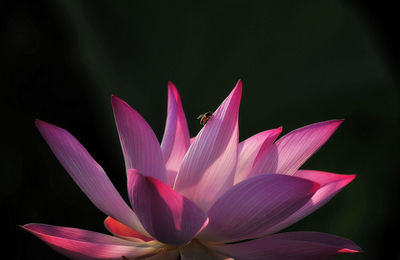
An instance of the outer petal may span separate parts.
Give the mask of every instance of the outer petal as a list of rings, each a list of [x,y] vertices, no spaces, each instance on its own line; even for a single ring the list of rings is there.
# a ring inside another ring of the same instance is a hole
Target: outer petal
[[[296,177],[275,174],[257,176],[246,180],[234,186],[216,201],[209,211],[208,214],[210,220],[208,226],[198,237],[202,240],[220,242],[231,242],[260,237],[268,232],[271,227],[285,219],[305,204],[319,187],[318,183]]]
[[[329,138],[343,121],[344,120],[331,120],[329,121],[321,122],[309,125],[295,130],[280,138],[275,144],[275,149],[271,149],[260,158],[256,163],[250,175],[248,176],[252,176],[264,173],[275,173],[293,175],[305,161],[315,153]]]
[[[308,215],[316,210],[325,204],[356,177],[356,175],[344,175],[325,172],[309,170],[301,170],[296,172],[294,176],[295,176],[309,180],[319,183],[321,187],[311,198],[307,203],[293,214],[286,219],[280,223],[276,225],[271,229],[271,233],[274,233],[282,229],[287,227]]]
[[[247,178],[252,169],[254,164],[262,155],[264,153],[269,151],[273,145],[273,143],[281,132],[283,127],[278,127],[280,128],[265,131],[257,134],[247,139],[239,144],[239,153],[234,183],[238,183]]]
[[[167,185],[153,178],[141,175],[138,171],[132,169],[128,171],[128,177],[129,197],[133,208],[146,229],[154,238],[164,243],[172,245],[183,245],[190,241],[208,223],[208,219],[205,213],[191,201],[172,189]]]
[[[107,217],[104,222],[104,224],[108,231],[115,235],[116,236],[136,242],[146,242],[150,241],[155,239],[153,239],[148,237],[127,226],[116,220],[111,217]]]
[[[141,232],[147,233],[136,216],[117,191],[99,164],[94,160],[83,146],[69,133],[65,130],[56,126],[37,119],[35,122],[37,127],[55,155],[60,162],[73,179],[92,202],[102,211],[106,214],[135,229]]]
[[[55,250],[62,254],[74,259],[96,259],[121,260],[123,255],[128,258],[150,256],[156,254],[163,245],[157,242],[141,243],[136,243],[107,235],[99,233],[79,229],[41,224],[28,224],[22,227],[42,240]]]
[[[168,87],[168,112],[165,130],[161,146],[162,152],[166,166],[167,172],[167,183],[169,186],[173,186],[176,176],[183,158],[190,145],[190,137],[185,115],[182,106],[179,94],[172,82],[169,82]]]
[[[183,160],[175,183],[175,189],[183,194],[200,206],[203,210],[207,210],[217,198],[233,185],[234,176],[237,159],[238,135],[238,112],[243,84],[239,81],[234,89],[231,93],[223,102],[211,118],[199,133],[190,147]]]
[[[159,143],[154,133],[150,127],[142,117],[124,101],[115,96],[112,96],[112,104],[116,123],[124,156],[126,168],[127,170],[133,168],[137,169],[147,176],[150,176],[166,183],[166,173],[165,166]]]
[[[360,248],[350,240],[336,236],[328,234],[313,232],[290,232],[288,233],[282,233],[246,242],[231,244],[210,246],[217,251],[230,256],[236,259],[253,260],[265,259],[284,260],[290,259],[303,260],[315,259],[318,260],[329,259],[337,255],[345,253],[356,253],[361,252]]]

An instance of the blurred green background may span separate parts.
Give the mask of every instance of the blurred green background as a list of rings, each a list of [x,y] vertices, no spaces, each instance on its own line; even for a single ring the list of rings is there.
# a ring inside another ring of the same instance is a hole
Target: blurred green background
[[[209,110],[213,111],[229,93],[238,79],[243,79],[244,87],[239,120],[241,140],[263,130],[283,126],[285,133],[307,124],[335,118],[346,118],[345,122],[328,142],[303,168],[314,169],[346,174],[357,173],[357,178],[324,207],[288,229],[328,232],[352,239],[364,249],[364,254],[344,256],[336,259],[400,259],[398,234],[399,174],[399,75],[397,43],[393,37],[399,33],[391,19],[396,20],[391,5],[359,1],[151,1],[5,1],[1,3],[1,71],[0,84],[2,92],[1,191],[2,224],[6,227],[6,235],[15,259],[66,259],[17,226],[34,222],[82,228],[106,233],[102,223],[105,216],[91,204],[54,157],[34,126],[34,117],[48,121],[67,129],[74,134],[103,167],[115,185],[126,199],[124,166],[110,103],[110,94],[117,94],[143,115],[161,140],[165,124],[168,80],[173,81],[180,92],[192,137],[201,129],[196,116]]]

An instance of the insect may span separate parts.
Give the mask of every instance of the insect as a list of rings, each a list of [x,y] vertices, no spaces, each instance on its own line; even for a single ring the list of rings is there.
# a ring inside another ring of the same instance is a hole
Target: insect
[[[207,122],[213,115],[211,111],[209,111],[203,114],[198,116],[197,119],[200,119],[200,124],[204,126]]]

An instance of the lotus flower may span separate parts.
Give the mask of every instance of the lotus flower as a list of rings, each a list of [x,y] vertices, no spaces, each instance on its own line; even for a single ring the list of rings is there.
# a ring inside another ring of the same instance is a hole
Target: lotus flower
[[[112,95],[112,105],[126,166],[128,192],[131,208],[121,197],[101,167],[72,135],[63,129],[36,119],[37,127],[57,158],[81,189],[96,206],[108,216],[103,223],[112,235],[108,235],[80,229],[40,224],[27,224],[22,227],[35,235],[55,250],[73,259],[210,259],[327,259],[339,254],[361,252],[360,248],[350,240],[333,235],[315,232],[299,232],[275,233],[301,219],[323,205],[355,178],[355,175],[342,175],[325,172],[299,169],[304,162],[323,145],[343,120],[332,120],[314,124],[295,130],[275,141],[283,128],[277,128],[259,133],[239,143],[238,138],[238,113],[243,84],[239,81],[231,93],[222,103],[195,138],[190,139],[186,120],[178,92],[173,84],[169,82],[168,95],[168,112],[165,130],[161,145],[150,127],[138,113],[118,97]]]

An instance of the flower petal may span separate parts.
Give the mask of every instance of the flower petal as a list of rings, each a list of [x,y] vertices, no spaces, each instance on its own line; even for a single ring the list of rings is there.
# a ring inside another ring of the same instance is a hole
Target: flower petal
[[[296,177],[276,174],[270,174],[252,177],[234,186],[218,199],[208,212],[209,220],[208,226],[198,235],[199,239],[207,241],[222,242],[231,242],[260,237],[269,232],[269,229],[289,216],[305,204],[319,187],[318,183]]]
[[[281,233],[254,240],[239,243],[210,246],[215,250],[219,252],[230,256],[236,259],[256,260],[263,259],[285,260],[289,259],[304,260],[314,259],[319,260],[329,259],[337,255],[348,253],[357,253],[362,251],[357,245],[350,240],[329,234],[314,232],[289,232],[287,233]]]
[[[252,169],[254,164],[262,155],[264,153],[269,151],[273,145],[273,143],[281,132],[283,127],[278,127],[280,128],[265,131],[257,134],[247,139],[239,144],[239,153],[234,182],[236,184],[247,178]]]
[[[146,234],[146,232],[138,219],[131,209],[122,198],[109,179],[102,168],[90,155],[87,151],[70,133],[63,129],[56,126],[37,119],[35,122],[38,129],[43,137],[46,141],[57,158],[66,170],[81,189],[94,204],[97,207],[106,214],[135,229]]]
[[[321,185],[320,187],[311,198],[308,202],[293,214],[283,221],[272,228],[270,233],[274,233],[285,228],[289,226],[313,212],[325,204],[356,177],[356,175],[344,175],[325,172],[309,170],[300,170],[295,173],[294,177],[295,176],[316,182]]]
[[[172,82],[169,82],[168,87],[168,112],[165,130],[161,146],[161,148],[167,171],[167,183],[169,186],[173,186],[176,176],[183,158],[190,145],[190,138],[186,118],[182,106],[179,94]]]
[[[186,246],[182,247],[180,247],[180,251],[182,260],[217,260],[228,259],[227,257],[220,255],[213,250],[200,243],[199,241],[195,240],[194,239],[191,243]]]
[[[22,227],[42,240],[56,251],[71,258],[78,259],[96,259],[119,260],[124,256],[128,258],[150,256],[156,254],[163,245],[157,242],[137,243],[111,236],[95,232],[80,229],[56,226],[41,224],[27,224]]]
[[[115,235],[116,236],[136,242],[147,242],[155,239],[151,238],[150,238],[142,234],[131,228],[116,220],[111,217],[107,217],[104,222],[104,224],[108,231]]]
[[[275,173],[293,175],[305,161],[315,153],[329,138],[343,121],[344,120],[331,120],[329,121],[321,122],[309,125],[295,130],[280,138],[275,144],[275,149],[271,149],[260,158],[256,163],[250,175],[248,176],[253,176],[265,173]]]
[[[182,245],[188,242],[203,228],[207,225],[208,219],[205,213],[191,201],[172,189],[167,185],[151,177],[144,176],[134,169],[128,170],[128,178],[129,196],[133,209],[137,214],[143,225],[150,234],[159,241],[172,245]]]
[[[223,102],[196,137],[185,156],[182,162],[175,184],[174,188],[196,203],[201,208],[206,212],[216,199],[233,185],[234,176],[237,159],[238,137],[238,112],[242,90],[242,84],[240,80],[234,89],[231,93]]]
[[[164,162],[159,143],[152,129],[140,115],[125,102],[116,96],[112,96],[112,104],[116,123],[124,156],[126,168],[127,170],[133,168],[137,169],[145,175],[150,176],[166,183],[166,171]]]

